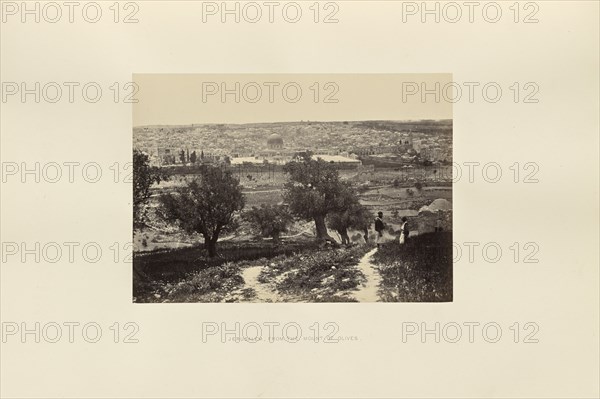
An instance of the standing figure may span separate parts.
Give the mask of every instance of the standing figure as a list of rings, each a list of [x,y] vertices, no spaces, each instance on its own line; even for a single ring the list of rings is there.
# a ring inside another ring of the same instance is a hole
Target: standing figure
[[[403,223],[401,227],[401,234],[399,238],[399,243],[402,244],[406,243],[407,240],[409,236],[410,230],[409,232],[409,227],[406,216],[401,218],[403,219],[401,219]]]
[[[436,222],[435,232],[441,232],[443,231],[442,224],[442,219],[441,210],[438,210],[438,216]]]
[[[377,233],[376,238],[376,243],[378,248],[379,248],[381,243],[382,243],[383,238],[383,234],[385,227],[385,225],[383,221],[383,212],[379,211],[381,212],[378,212],[378,216],[375,220],[375,229]]]

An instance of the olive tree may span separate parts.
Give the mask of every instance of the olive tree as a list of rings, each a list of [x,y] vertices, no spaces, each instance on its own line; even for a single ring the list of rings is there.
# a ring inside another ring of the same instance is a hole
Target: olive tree
[[[139,227],[146,221],[146,207],[151,195],[150,189],[153,184],[157,184],[168,178],[165,174],[160,171],[160,167],[150,166],[149,159],[149,155],[134,148],[133,153],[133,215],[134,227]]]
[[[189,234],[198,233],[203,236],[209,256],[212,257],[216,255],[216,244],[221,233],[236,230],[235,214],[244,208],[245,201],[239,181],[234,178],[231,172],[217,167],[207,166],[202,168],[199,178],[190,182],[186,185],[178,188],[172,193],[163,194],[160,198],[161,202],[160,213],[166,221],[176,223]]]
[[[289,180],[284,186],[284,199],[293,214],[303,220],[311,220],[315,222],[317,240],[335,241],[329,236],[325,220],[330,212],[342,211],[346,209],[355,195],[348,184],[340,181],[339,174],[335,165],[321,160],[313,160],[308,156],[304,156],[301,161],[294,161],[285,165],[284,170],[289,176]]]

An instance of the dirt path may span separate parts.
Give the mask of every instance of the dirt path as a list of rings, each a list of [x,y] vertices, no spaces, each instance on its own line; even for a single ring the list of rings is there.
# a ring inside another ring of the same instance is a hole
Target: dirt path
[[[379,301],[378,288],[381,278],[379,273],[371,261],[371,256],[377,251],[376,247],[363,256],[359,262],[358,267],[364,274],[366,278],[366,282],[354,293],[355,299],[361,302],[375,302]]]
[[[245,282],[244,289],[250,288],[254,291],[256,295],[248,302],[278,302],[278,297],[276,293],[270,289],[268,285],[258,281],[258,277],[260,273],[264,266],[254,266],[243,269],[242,276]]]

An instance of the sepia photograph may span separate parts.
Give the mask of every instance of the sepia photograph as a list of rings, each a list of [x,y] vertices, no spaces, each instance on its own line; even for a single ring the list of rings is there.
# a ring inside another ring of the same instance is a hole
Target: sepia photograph
[[[133,126],[133,301],[137,303],[226,302],[452,302],[452,119],[421,119],[416,120],[360,120],[326,121],[308,120],[256,123],[204,123]]]
[[[0,398],[54,399],[133,398],[318,398],[378,399],[405,398],[600,398],[600,51],[600,1],[367,1],[363,0],[285,1],[96,1],[0,0]]]

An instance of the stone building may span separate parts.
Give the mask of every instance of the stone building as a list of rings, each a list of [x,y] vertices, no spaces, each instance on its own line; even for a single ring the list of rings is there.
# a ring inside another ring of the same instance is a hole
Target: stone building
[[[283,139],[279,134],[273,133],[268,137],[267,142],[267,147],[272,150],[281,149],[285,148],[284,147],[284,143]]]

